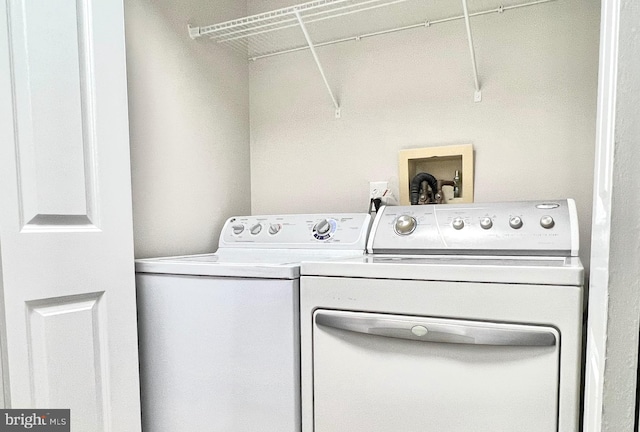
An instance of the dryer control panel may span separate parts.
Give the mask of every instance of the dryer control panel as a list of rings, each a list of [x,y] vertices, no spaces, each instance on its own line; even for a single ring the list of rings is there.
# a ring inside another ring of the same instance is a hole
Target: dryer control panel
[[[535,201],[515,202],[383,207],[378,213],[373,225],[368,246],[368,253],[419,254],[449,254],[577,256],[579,247],[577,214],[574,200],[569,199],[554,201]]]
[[[348,214],[310,214],[288,215],[242,216],[231,217],[227,220],[222,230],[219,243],[220,248],[240,248],[291,249],[301,248],[308,249],[336,249],[365,250],[366,240],[370,225],[371,217],[368,213],[350,213]]]

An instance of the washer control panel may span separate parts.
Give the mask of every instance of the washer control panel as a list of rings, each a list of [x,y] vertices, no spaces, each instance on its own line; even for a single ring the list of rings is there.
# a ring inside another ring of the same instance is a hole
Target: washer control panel
[[[575,204],[571,199],[554,201],[536,201],[475,204],[459,204],[383,207],[379,212],[373,225],[368,247],[368,253],[446,254],[578,256],[578,225]]]
[[[222,230],[219,247],[241,247],[277,249],[305,248],[348,249],[359,249],[364,250],[371,219],[370,215],[366,213],[356,213],[352,214],[312,214],[290,215],[240,216],[232,217],[227,220]]]

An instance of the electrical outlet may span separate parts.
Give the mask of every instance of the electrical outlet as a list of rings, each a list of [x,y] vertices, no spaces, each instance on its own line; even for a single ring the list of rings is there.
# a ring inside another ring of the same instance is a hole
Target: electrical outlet
[[[384,195],[388,188],[388,182],[386,181],[377,181],[373,182],[370,182],[370,189],[369,196],[371,199],[380,198]]]

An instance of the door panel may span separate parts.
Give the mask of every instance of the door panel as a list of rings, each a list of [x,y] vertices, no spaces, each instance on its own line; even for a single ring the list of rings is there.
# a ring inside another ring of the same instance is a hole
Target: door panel
[[[557,432],[559,369],[559,335],[554,328],[366,313],[317,310],[314,315],[313,342],[314,432],[360,431],[381,432],[512,432]]]
[[[105,415],[109,413],[105,398],[107,386],[105,379],[108,375],[106,368],[108,349],[106,343],[105,332],[107,324],[103,298],[103,293],[92,293],[82,295],[27,302],[28,324],[28,344],[30,363],[30,374],[33,378],[32,405],[36,407],[47,406],[63,406],[70,403],[85,414],[74,420],[73,426],[78,430],[93,430],[92,425],[103,424]],[[59,391],[69,386],[78,390],[71,395]]]
[[[91,5],[90,0],[59,0],[48,2],[36,2],[25,0],[16,0],[10,3],[10,47],[12,59],[10,70],[13,77],[15,97],[14,105],[20,208],[24,225],[69,225],[86,224],[96,217],[94,158],[95,138],[93,57],[90,48],[93,44],[91,18],[87,13]]]
[[[16,408],[70,408],[72,429],[82,431],[140,431],[139,390],[127,108],[123,13],[122,2],[107,0],[0,0],[0,244],[6,342],[3,348],[6,395],[5,405]]]

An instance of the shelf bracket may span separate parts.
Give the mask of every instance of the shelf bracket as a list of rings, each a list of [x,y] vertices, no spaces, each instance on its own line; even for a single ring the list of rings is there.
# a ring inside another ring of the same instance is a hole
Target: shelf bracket
[[[335,110],[335,118],[341,118],[341,109],[332,91],[327,79],[316,51],[313,43],[308,32],[305,24],[297,8],[294,12],[297,19],[299,25],[303,33],[309,48],[312,54],[326,87],[332,100]]]
[[[474,102],[480,102],[482,98],[480,86],[478,78],[478,74],[475,53],[471,29],[470,25],[470,21],[468,9],[467,4],[467,0],[462,0],[463,10],[469,48],[473,70],[475,88],[474,97]]]
[[[190,25],[188,25],[188,33],[190,38],[195,40],[197,38],[201,36],[200,27],[193,27]]]

